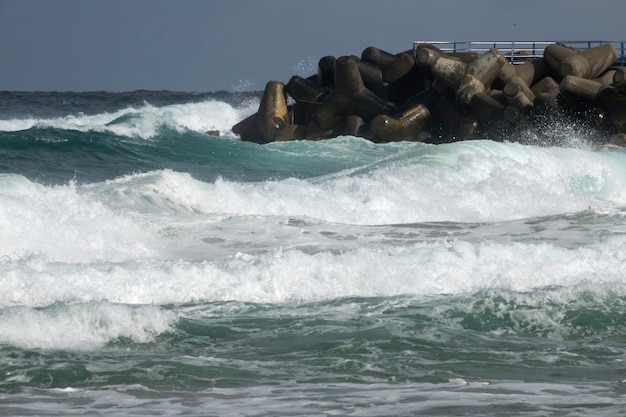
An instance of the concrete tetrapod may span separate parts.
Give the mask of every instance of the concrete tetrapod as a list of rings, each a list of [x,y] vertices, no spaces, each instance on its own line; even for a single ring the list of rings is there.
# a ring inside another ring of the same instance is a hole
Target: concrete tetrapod
[[[457,89],[462,78],[464,76],[467,65],[459,61],[446,56],[438,55],[430,50],[426,49],[418,55],[418,64],[421,65],[428,66],[434,77],[453,91]]]
[[[588,79],[597,78],[613,64],[617,61],[617,54],[614,47],[610,44],[605,44],[590,48],[580,52],[559,44],[552,44],[545,47],[544,56],[549,65],[559,74],[563,77],[570,75]]]
[[[383,66],[391,62],[396,59],[395,55],[375,47],[369,46],[362,52],[361,59],[368,62],[375,64],[379,66]]]
[[[580,78],[594,79],[598,77],[614,63],[616,62],[618,57],[614,47],[610,44],[605,44],[581,51],[579,51],[575,54],[565,58],[561,63],[561,67],[560,71],[562,75],[572,75],[582,77]]]
[[[552,133],[545,127],[555,120],[575,123],[605,133],[626,131],[626,70],[610,65],[618,65],[614,49],[609,44],[579,52],[556,43],[547,47],[542,58],[535,58],[513,66],[497,48],[478,55],[474,52],[445,52],[431,44],[420,44],[414,54],[403,52],[392,54],[373,47],[366,48],[360,56],[324,57],[318,63],[317,73],[307,78],[293,76],[286,85],[274,80],[267,84],[257,113],[236,124],[231,130],[243,139],[263,144],[272,141],[303,139],[324,139],[344,134],[363,137],[378,142],[401,140],[423,140],[433,144],[480,137],[496,140],[537,137],[536,143],[550,143]],[[293,101],[288,103],[286,93]]]
[[[607,87],[600,82],[570,75],[564,77],[560,84],[560,89],[562,93],[565,93],[582,98],[590,102],[594,102],[597,98],[600,92]]]
[[[394,109],[393,103],[387,102],[366,87],[365,86],[356,62],[352,57],[345,56],[337,59],[335,63],[335,79],[334,84],[336,93],[344,96],[350,98],[350,106],[349,113],[357,115],[368,121],[378,114],[390,114]]]
[[[497,49],[492,48],[477,59],[468,64],[464,74],[459,83],[457,91],[457,99],[462,103],[469,104],[472,98],[476,93],[483,92],[490,88],[491,84],[496,78],[501,68],[507,60]]]
[[[612,83],[619,92],[623,94],[626,94],[626,68],[622,67],[616,69],[615,73],[613,75],[613,81]]]
[[[535,95],[522,79],[518,76],[514,76],[504,87],[504,94],[509,105],[523,111],[533,107],[534,103]]]
[[[611,129],[610,133],[621,134],[626,134],[626,95],[622,94],[610,89],[604,89],[598,94],[597,101],[607,113],[608,117],[606,122],[606,126]]]
[[[262,144],[274,141],[279,131],[290,124],[290,120],[285,91],[285,84],[278,81],[269,81],[266,85],[259,107],[259,111],[232,127],[233,133],[240,135],[242,139]]]
[[[257,123],[259,132],[266,141],[270,142],[274,139],[279,130],[290,124],[289,115],[284,87],[284,83],[277,81],[271,81],[267,83],[258,111],[259,116]]]
[[[404,140],[413,141],[417,139],[418,135],[430,117],[430,111],[424,105],[418,105],[407,110],[398,117],[393,117],[386,115],[379,115],[374,118],[371,123],[371,129],[380,142]]]
[[[329,87],[333,85],[334,81],[334,70],[336,58],[332,56],[325,56],[320,59],[318,63],[318,73],[317,71],[319,85],[323,87]]]

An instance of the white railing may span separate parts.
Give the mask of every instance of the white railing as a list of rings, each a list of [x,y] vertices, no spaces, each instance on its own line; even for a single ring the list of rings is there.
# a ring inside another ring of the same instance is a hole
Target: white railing
[[[551,44],[561,44],[579,50],[586,49],[603,44],[612,44],[616,49],[618,56],[618,60],[617,65],[625,66],[625,47],[626,41],[414,41],[413,46],[414,54],[419,45],[425,43],[432,44],[447,53],[468,52],[483,53],[492,48],[497,48],[513,64],[520,64],[530,59],[542,57],[546,47]]]

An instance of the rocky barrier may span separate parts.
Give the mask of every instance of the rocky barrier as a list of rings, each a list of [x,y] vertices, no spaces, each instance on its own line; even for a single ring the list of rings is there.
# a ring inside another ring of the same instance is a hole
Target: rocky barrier
[[[375,142],[414,141],[441,143],[478,138],[498,140],[520,140],[549,143],[553,129],[545,129],[546,125],[556,121],[592,131],[594,141],[626,145],[626,69],[617,65],[618,55],[610,43],[580,51],[555,43],[547,46],[542,57],[526,59],[523,63],[514,65],[495,47],[481,54],[474,52],[446,53],[434,45],[423,43],[412,50],[394,54],[372,47],[366,48],[360,56],[324,57],[319,61],[317,73],[307,78],[293,76],[287,84],[275,80],[267,83],[257,112],[231,128],[242,140],[262,143],[303,139],[318,140],[344,135],[363,137]]]

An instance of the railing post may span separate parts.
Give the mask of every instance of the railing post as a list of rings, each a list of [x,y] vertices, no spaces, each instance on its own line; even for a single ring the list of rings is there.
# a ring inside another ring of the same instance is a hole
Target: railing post
[[[511,49],[510,54],[511,52],[510,63],[513,64],[514,64],[515,48],[515,41],[512,41],[511,45]]]

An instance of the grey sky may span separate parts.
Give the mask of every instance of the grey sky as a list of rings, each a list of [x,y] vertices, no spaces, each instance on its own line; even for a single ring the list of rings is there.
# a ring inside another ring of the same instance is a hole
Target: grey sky
[[[623,29],[626,6],[625,0],[432,0],[428,1],[406,0],[176,0],[0,0],[0,90],[81,91],[127,91],[141,89],[203,92],[221,90],[262,89],[267,81],[274,79],[286,82],[294,74],[313,75],[318,59],[325,55],[359,54],[368,46],[375,46],[394,53],[410,49],[414,40],[626,40]]]

